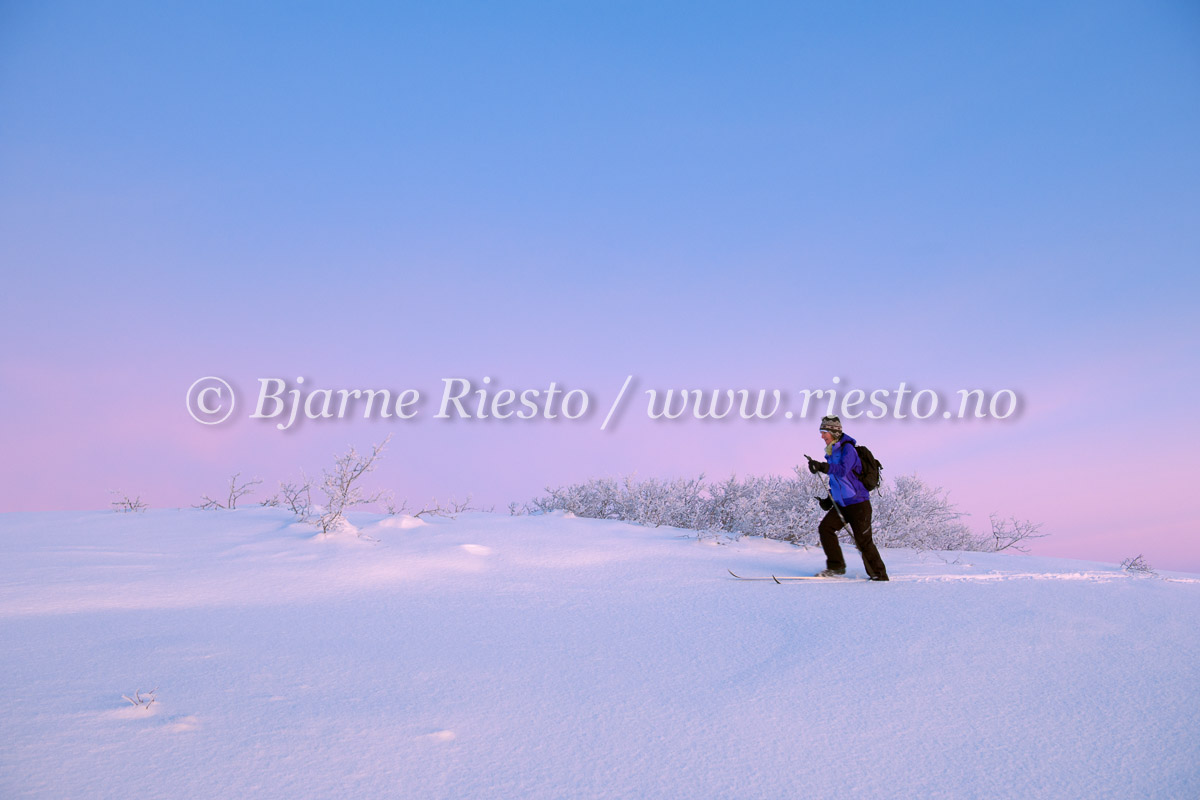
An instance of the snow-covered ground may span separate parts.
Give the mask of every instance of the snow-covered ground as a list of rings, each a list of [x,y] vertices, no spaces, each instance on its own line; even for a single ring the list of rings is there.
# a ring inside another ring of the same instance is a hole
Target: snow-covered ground
[[[1112,565],[1020,556],[883,551],[893,582],[740,582],[727,574],[810,574],[823,566],[821,552],[764,540],[698,541],[677,531],[552,515],[535,518],[470,513],[455,520],[354,516],[364,536],[318,537],[279,510],[0,514],[0,798],[769,798],[858,797],[1200,798],[1200,576],[1131,577]],[[156,702],[142,709],[121,698],[152,690]],[[856,551],[847,547],[851,575],[863,575]]]

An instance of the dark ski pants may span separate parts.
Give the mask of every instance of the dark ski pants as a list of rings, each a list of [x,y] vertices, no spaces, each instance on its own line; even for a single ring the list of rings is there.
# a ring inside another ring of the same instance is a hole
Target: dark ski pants
[[[818,530],[821,544],[826,556],[828,569],[841,571],[847,568],[836,532],[844,526],[843,519],[849,524],[856,546],[861,553],[866,573],[871,577],[886,576],[886,568],[873,542],[871,529],[872,511],[870,501],[865,501],[844,507],[834,506],[826,515],[819,525]]]

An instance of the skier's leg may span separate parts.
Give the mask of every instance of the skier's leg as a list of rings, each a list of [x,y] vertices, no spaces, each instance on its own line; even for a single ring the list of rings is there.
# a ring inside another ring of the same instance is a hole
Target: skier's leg
[[[831,508],[819,524],[818,530],[820,541],[826,557],[826,564],[828,569],[844,573],[846,567],[844,557],[837,536],[837,531],[844,525],[836,507]]]
[[[865,570],[869,577],[879,580],[887,580],[887,574],[886,567],[873,541],[871,526],[873,513],[869,500],[843,508],[843,513],[849,523],[856,545],[859,550],[863,560]]]

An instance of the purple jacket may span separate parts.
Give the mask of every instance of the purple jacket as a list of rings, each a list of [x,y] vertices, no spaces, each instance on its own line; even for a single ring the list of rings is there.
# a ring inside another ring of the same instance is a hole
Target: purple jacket
[[[861,473],[861,462],[855,448],[856,440],[843,433],[842,437],[833,445],[832,454],[825,457],[829,465],[830,492],[833,499],[838,505],[844,507],[869,500],[869,493],[862,483],[858,473]]]

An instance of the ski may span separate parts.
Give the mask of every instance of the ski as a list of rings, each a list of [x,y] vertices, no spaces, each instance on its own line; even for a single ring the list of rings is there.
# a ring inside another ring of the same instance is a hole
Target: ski
[[[858,581],[866,580],[861,578],[831,577],[805,576],[742,576],[732,572],[732,570],[728,570],[729,574],[735,578],[741,580],[770,580],[779,583],[786,581],[794,581],[805,580],[835,582]]]

